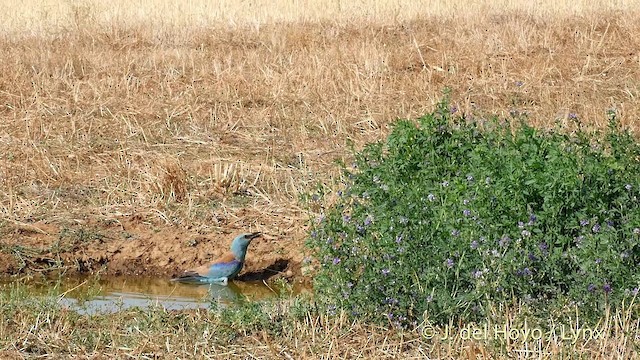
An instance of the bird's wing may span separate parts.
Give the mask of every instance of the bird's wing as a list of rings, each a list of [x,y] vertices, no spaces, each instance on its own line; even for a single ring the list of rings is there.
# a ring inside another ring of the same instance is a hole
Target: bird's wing
[[[195,284],[202,284],[220,282],[226,283],[227,280],[232,278],[239,273],[243,266],[243,262],[235,258],[235,257],[231,252],[223,256],[214,262],[212,265],[204,266],[185,272],[176,278],[170,279],[172,281]]]
[[[242,269],[243,263],[237,259],[236,259],[234,255],[230,253],[223,256],[213,263],[208,269],[206,276],[210,278],[231,278],[235,276]]]

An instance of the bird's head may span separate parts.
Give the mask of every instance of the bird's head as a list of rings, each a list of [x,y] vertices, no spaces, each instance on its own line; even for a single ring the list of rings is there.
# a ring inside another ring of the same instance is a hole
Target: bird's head
[[[234,255],[239,259],[244,259],[248,247],[252,240],[256,238],[261,236],[261,232],[255,232],[253,233],[248,233],[242,234],[236,237],[233,241],[231,245],[231,250]]]

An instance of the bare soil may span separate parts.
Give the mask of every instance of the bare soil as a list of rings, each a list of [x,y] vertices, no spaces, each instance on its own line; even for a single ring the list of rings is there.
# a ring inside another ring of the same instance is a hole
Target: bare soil
[[[197,230],[144,221],[141,217],[131,216],[67,226],[43,222],[12,224],[13,230],[3,235],[3,250],[0,254],[0,272],[7,275],[32,274],[63,270],[68,274],[100,272],[105,275],[152,275],[172,277],[185,270],[210,263],[228,249],[232,239],[238,234],[247,231],[239,224],[231,225],[227,233],[201,234]],[[243,272],[238,280],[272,280],[280,278],[298,282],[305,281],[300,272],[300,265],[302,261],[302,250],[290,239],[286,239],[290,232],[284,231],[278,234],[267,233],[252,242]]]

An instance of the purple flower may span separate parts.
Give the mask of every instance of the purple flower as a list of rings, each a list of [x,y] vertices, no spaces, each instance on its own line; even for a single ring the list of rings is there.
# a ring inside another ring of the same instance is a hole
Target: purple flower
[[[452,259],[448,258],[446,261],[446,264],[448,268],[452,268],[454,264],[454,261]]]
[[[435,195],[431,194],[428,194],[427,199],[431,202],[433,202],[435,199]]]
[[[471,211],[467,209],[463,210],[463,215],[468,217],[469,216],[471,215]]]
[[[480,278],[483,274],[484,273],[480,270],[476,270],[471,274],[476,278]]]
[[[326,244],[328,244],[328,245],[333,243],[333,240],[330,236],[328,239],[327,237]]]
[[[405,217],[401,216],[399,219],[399,222],[404,225],[406,225],[408,223],[408,219]]]
[[[384,269],[380,272],[384,275],[388,275],[390,272],[390,270],[388,269]]]
[[[529,260],[532,261],[536,261],[538,260],[536,256],[535,256],[531,251],[528,255]]]
[[[398,303],[398,300],[394,298],[388,297],[385,300],[386,303],[389,304],[393,305]],[[389,314],[390,317],[393,317],[393,314]]]
[[[396,243],[398,243],[398,244],[402,241],[403,237],[401,233],[400,236],[399,234],[396,238]]]
[[[546,253],[548,249],[548,245],[544,242],[543,242],[539,244],[539,249],[544,253]]]
[[[531,214],[529,218],[528,226],[529,225],[533,225],[537,220],[537,218],[535,214]]]
[[[333,260],[333,264],[336,265],[340,263],[341,262],[340,258],[334,258]]]
[[[474,180],[474,177],[471,175],[467,175],[466,179],[470,182]]]
[[[358,225],[356,226],[356,230],[359,234],[363,234],[365,231],[365,230],[364,226],[360,225]]]
[[[595,293],[596,288],[597,287],[593,284],[589,284],[587,288],[589,292],[593,293],[594,291]]]
[[[577,114],[573,112],[571,112],[568,114],[568,118],[572,120],[574,120],[578,118]]]
[[[310,235],[312,238],[316,238],[318,234],[316,230],[312,230],[314,231],[311,231]]]
[[[524,227],[524,222],[520,221],[518,223],[518,228],[523,229]]]
[[[450,106],[450,112],[451,114],[455,114],[458,110],[458,107],[454,105]]]
[[[625,187],[626,190],[630,191],[632,189],[632,185],[630,184],[626,184]]]
[[[528,237],[532,234],[527,230],[522,230],[521,234],[522,234],[523,237]]]
[[[367,217],[364,222],[364,225],[367,226],[371,225],[372,221],[372,217],[371,216],[367,216]]]
[[[471,243],[471,249],[477,249],[479,245],[477,240],[473,240]]]
[[[524,84],[524,82],[519,80],[515,82],[515,86],[520,87],[522,87]]]
[[[531,270],[527,267],[523,269],[522,273],[524,276],[528,276],[532,275],[532,274]]]
[[[608,283],[604,283],[603,286],[603,291],[608,294],[612,291],[612,288],[610,284]]]
[[[585,219],[581,220],[580,221],[580,226],[584,226],[583,227],[589,224],[589,220]]]
[[[485,182],[488,186],[491,182],[491,178],[490,177],[487,177],[485,178]]]
[[[640,228],[634,228],[633,230],[633,234],[638,235],[640,235]]]
[[[344,215],[343,218],[343,222],[348,223],[350,222],[351,218],[349,215]]]
[[[595,264],[599,264],[603,261],[602,260],[601,258],[597,258],[595,261]]]
[[[592,228],[592,230],[594,233],[598,233],[599,232],[601,228],[600,224],[596,223]]]
[[[449,186],[449,182],[448,181],[444,181],[440,184],[444,187],[448,187]]]
[[[451,235],[454,236],[459,236],[460,232],[459,230],[455,229],[451,231]]]

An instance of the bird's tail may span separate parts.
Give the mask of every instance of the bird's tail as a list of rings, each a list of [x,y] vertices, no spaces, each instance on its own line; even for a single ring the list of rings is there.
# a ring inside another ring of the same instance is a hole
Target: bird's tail
[[[203,284],[207,283],[207,278],[203,276],[197,275],[183,275],[178,277],[170,279],[170,281],[175,282],[194,284]]]
[[[192,274],[188,273],[182,275],[175,278],[170,279],[171,282],[178,282],[188,284],[193,284],[197,285],[202,284],[211,284],[215,283],[218,284],[227,285],[227,278],[214,279],[209,277],[207,277],[197,274]]]

